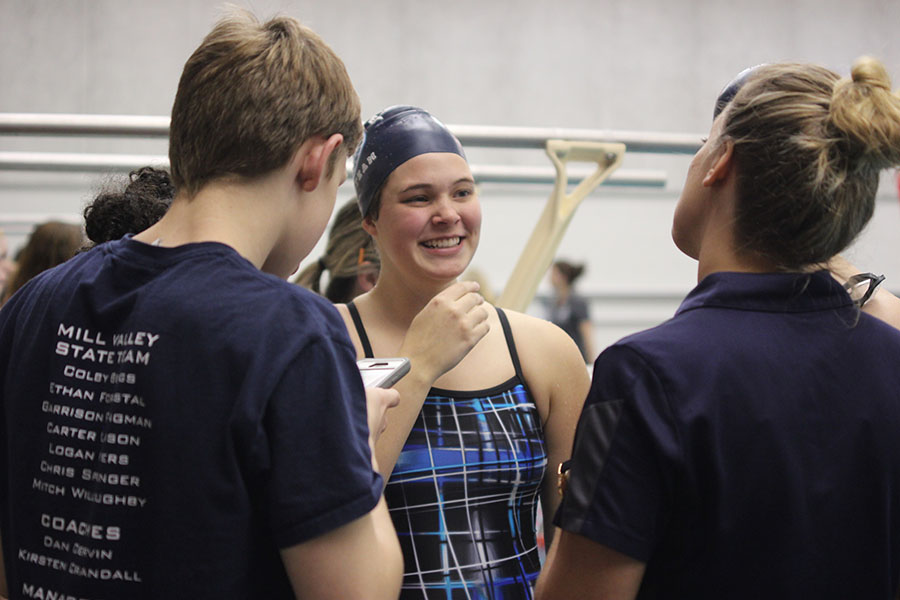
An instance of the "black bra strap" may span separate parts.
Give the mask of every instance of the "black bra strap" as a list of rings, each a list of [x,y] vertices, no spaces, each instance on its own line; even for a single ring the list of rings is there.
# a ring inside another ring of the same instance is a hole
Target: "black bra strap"
[[[346,304],[350,313],[362,345],[364,352],[366,358],[375,358],[367,335],[357,308],[352,300]]]
[[[507,317],[504,312],[500,307],[495,307],[499,317],[506,341],[509,352],[514,366],[515,372],[521,382],[525,381],[510,326]]]

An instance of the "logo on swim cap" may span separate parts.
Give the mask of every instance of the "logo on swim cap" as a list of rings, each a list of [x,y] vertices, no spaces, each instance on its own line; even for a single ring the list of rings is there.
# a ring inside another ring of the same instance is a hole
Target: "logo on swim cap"
[[[375,153],[371,152],[370,154],[363,159],[357,159],[362,161],[359,167],[356,171],[354,175],[354,183],[358,182],[359,180],[368,169],[370,165],[374,162],[377,157]]]

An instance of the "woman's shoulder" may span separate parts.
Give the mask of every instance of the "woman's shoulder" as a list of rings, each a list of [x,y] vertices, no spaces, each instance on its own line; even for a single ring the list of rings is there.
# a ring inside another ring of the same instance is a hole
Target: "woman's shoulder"
[[[504,310],[509,322],[523,374],[533,394],[542,418],[545,423],[554,407],[561,403],[562,407],[579,405],[583,400],[590,385],[590,379],[581,353],[574,341],[566,332],[551,322],[526,314],[514,311]]]
[[[522,363],[523,372],[527,375],[531,372],[546,373],[551,377],[570,370],[585,371],[584,361],[580,351],[572,338],[558,326],[546,320],[527,314],[503,309],[509,323],[516,349]]]
[[[335,308],[344,322],[348,335],[359,357],[362,357],[365,353],[363,349],[363,345],[359,330],[353,319],[350,309],[349,304],[334,304]]]
[[[346,322],[350,322],[352,319],[349,308],[347,304],[334,304],[334,306],[342,317]]]

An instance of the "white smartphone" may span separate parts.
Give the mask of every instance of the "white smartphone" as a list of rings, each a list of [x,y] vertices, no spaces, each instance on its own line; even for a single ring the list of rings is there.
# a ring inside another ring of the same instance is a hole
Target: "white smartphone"
[[[372,387],[389,388],[402,378],[410,369],[410,362],[408,358],[400,357],[395,358],[371,358],[359,359],[357,362],[363,382],[364,386],[368,388]]]

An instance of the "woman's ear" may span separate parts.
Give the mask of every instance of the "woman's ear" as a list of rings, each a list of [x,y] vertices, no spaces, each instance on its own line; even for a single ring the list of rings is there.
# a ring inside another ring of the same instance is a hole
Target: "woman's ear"
[[[715,158],[712,166],[707,172],[702,180],[702,184],[707,187],[726,180],[733,170],[734,162],[734,144],[732,139],[726,139],[720,143],[718,147],[715,151]]]
[[[377,236],[377,226],[374,219],[370,216],[365,216],[362,221],[362,227],[371,237],[376,238]]]

